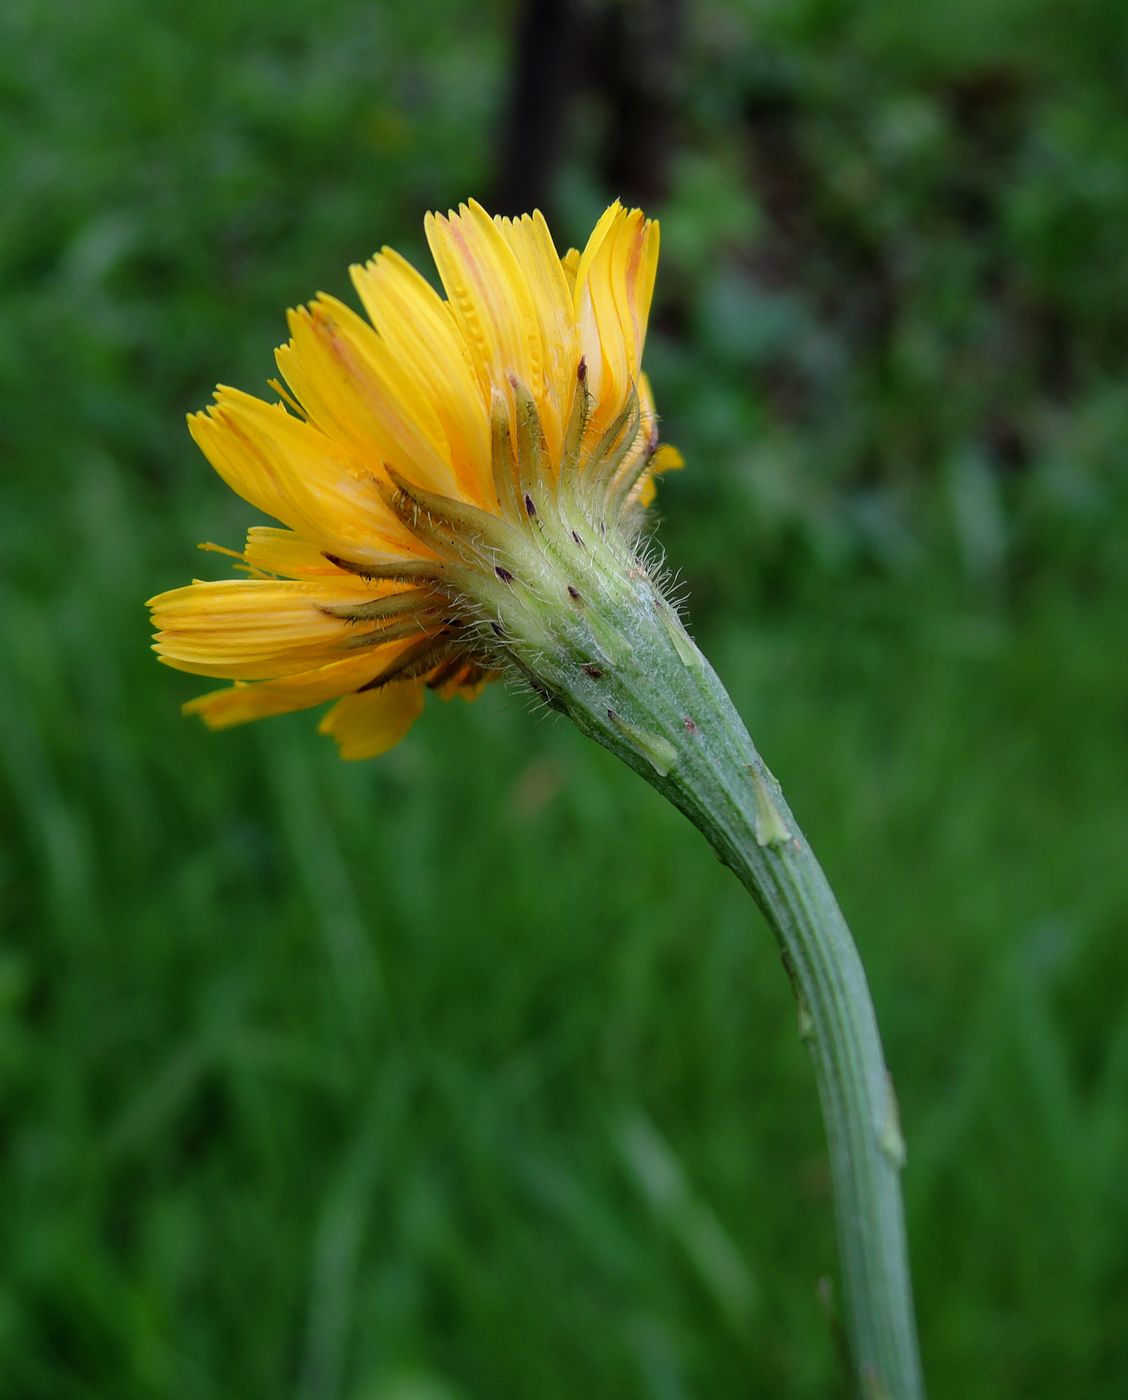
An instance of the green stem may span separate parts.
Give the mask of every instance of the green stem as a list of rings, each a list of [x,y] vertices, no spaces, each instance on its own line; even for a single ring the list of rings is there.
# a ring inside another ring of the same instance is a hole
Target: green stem
[[[829,1150],[842,1277],[843,1310],[858,1393],[867,1400],[917,1400],[924,1395],[915,1330],[899,1178],[904,1156],[896,1105],[863,968],[851,936],[827,880],[716,674],[637,561],[626,560],[609,542],[586,565],[584,610],[552,630],[554,645],[518,660],[540,690],[584,731],[640,773],[694,823],[760,906],[776,938],[799,1005],[800,1026],[814,1063]]]

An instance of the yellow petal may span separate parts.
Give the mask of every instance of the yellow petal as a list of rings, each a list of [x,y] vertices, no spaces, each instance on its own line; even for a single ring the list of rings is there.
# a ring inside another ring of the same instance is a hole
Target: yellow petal
[[[370,325],[338,300],[322,295],[311,306],[288,313],[292,340],[275,354],[279,368],[310,419],[370,472],[381,474],[385,462],[425,488],[449,495],[456,489],[442,429],[428,393],[406,366],[397,360]]]
[[[545,358],[539,319],[521,266],[498,226],[480,205],[473,201],[446,216],[429,214],[425,221],[426,235],[453,314],[477,370],[484,406],[490,403],[491,387],[500,390],[512,405],[509,375],[516,375],[539,402],[543,394]]]
[[[292,416],[279,405],[271,405],[241,391],[220,386],[213,406],[188,418],[191,434],[220,476],[247,501],[331,553],[362,563],[383,563],[391,556],[419,557],[418,544],[381,501],[372,478],[351,461],[346,453],[315,427]]]
[[[685,464],[684,457],[676,447],[670,444],[662,444],[656,452],[649,469],[651,475],[658,475],[668,471],[682,469]]]
[[[519,264],[531,297],[531,306],[540,345],[539,357],[543,368],[542,384],[539,390],[529,384],[536,400],[551,458],[555,463],[559,461],[564,429],[577,383],[576,372],[580,352],[571,291],[544,217],[538,212],[515,219],[494,219]]]
[[[355,607],[359,598],[352,582],[315,583],[255,578],[198,582],[159,595],[149,601],[155,630],[154,649],[168,666],[196,674],[246,680],[271,678],[306,671],[319,662],[328,662],[343,654],[363,649],[372,660],[373,675],[388,658],[388,649],[402,644],[380,642],[377,624],[348,622],[323,610],[330,607]]]
[[[262,718],[305,709],[355,692],[373,678],[387,656],[374,669],[373,658],[360,655],[333,662],[289,677],[249,684],[242,683],[203,695],[183,705],[184,714],[198,714],[210,728],[224,728]]]
[[[319,732],[332,735],[337,742],[341,759],[360,760],[378,756],[396,745],[403,739],[423,709],[424,687],[420,681],[399,682],[346,696],[324,715],[319,725]]]
[[[574,294],[575,281],[581,254],[577,248],[569,248],[561,260],[562,270],[570,293]]]
[[[374,327],[390,353],[418,383],[430,401],[443,432],[452,469],[463,496],[478,505],[487,505],[493,496],[488,414],[483,411],[482,392],[465,344],[446,305],[424,278],[392,249],[385,249],[363,267],[353,266],[350,270],[356,290]]]
[[[620,201],[616,199],[603,213],[594,228],[583,251],[570,250],[568,257],[574,264],[573,284],[576,308],[579,306],[578,291],[587,281],[591,265],[611,230],[625,217],[625,211]]]
[[[656,271],[659,245],[658,224],[645,219],[640,210],[627,211],[615,204],[602,217],[577,265],[574,295],[582,349],[588,369],[588,385],[594,400],[593,427],[604,428],[618,413],[638,380]]]
[[[249,566],[266,574],[274,574],[293,579],[331,580],[344,591],[352,590],[357,596],[370,597],[380,586],[343,570],[329,560],[318,546],[289,530],[272,527],[255,526],[248,529],[245,549],[242,557]]]

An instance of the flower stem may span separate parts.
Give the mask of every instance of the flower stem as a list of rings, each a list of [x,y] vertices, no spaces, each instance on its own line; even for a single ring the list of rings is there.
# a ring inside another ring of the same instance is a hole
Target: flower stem
[[[917,1347],[899,1177],[905,1154],[892,1084],[885,1065],[875,1016],[860,958],[828,882],[720,681],[643,569],[613,559],[607,551],[600,588],[583,621],[561,631],[555,655],[539,654],[534,667],[538,687],[586,733],[624,760],[687,815],[750,892],[773,930],[798,1003],[800,1029],[813,1058],[829,1150],[840,1259],[843,1308],[857,1392],[865,1400],[920,1400],[924,1393]]]

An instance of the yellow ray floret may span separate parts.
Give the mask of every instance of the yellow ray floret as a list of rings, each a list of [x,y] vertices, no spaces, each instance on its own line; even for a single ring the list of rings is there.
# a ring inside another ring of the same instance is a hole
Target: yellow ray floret
[[[375,757],[393,747],[403,738],[421,712],[423,704],[423,687],[409,682],[393,682],[382,688],[362,691],[345,696],[326,713],[319,724],[319,732],[333,736],[338,744],[341,757],[347,759],[363,759]]]
[[[290,340],[277,351],[280,404],[221,386],[210,408],[189,418],[191,434],[220,476],[241,496],[279,524],[252,526],[237,565],[243,577],[176,588],[151,600],[157,654],[173,668],[235,682],[186,706],[215,728],[337,700],[321,723],[347,758],[371,757],[398,742],[420,712],[425,685],[442,695],[476,696],[498,663],[488,646],[489,588],[505,588],[504,543],[552,504],[566,474],[590,481],[603,510],[634,528],[654,493],[653,476],[682,462],[674,449],[659,445],[652,397],[641,366],[658,255],[658,224],[615,203],[602,216],[583,250],[559,255],[542,215],[495,219],[473,201],[424,222],[443,294],[387,247],[351,274],[367,319],[326,294],[289,314]]]

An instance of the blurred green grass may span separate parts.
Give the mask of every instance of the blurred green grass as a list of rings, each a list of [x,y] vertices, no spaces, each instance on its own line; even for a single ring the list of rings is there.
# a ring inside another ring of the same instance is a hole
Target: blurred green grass
[[[74,13],[31,2],[5,8],[0,245],[8,334],[1,337],[3,626],[0,1049],[6,1121],[0,1225],[0,1393],[20,1397],[291,1395],[356,1399],[834,1394],[835,1347],[815,1286],[834,1266],[828,1187],[810,1075],[770,938],[693,831],[608,757],[500,689],[473,706],[433,704],[407,744],[376,765],[341,766],[306,715],[210,737],[176,713],[199,685],[152,664],[140,600],[205,568],[196,540],[238,541],[248,516],[194,453],[180,421],[220,379],[253,388],[266,380],[285,305],[346,286],[345,266],[386,240],[419,257],[421,212],[489,186],[510,61],[508,6],[326,4],[152,6],[96,0]],[[1033,0],[962,9],[943,23],[889,0],[873,7],[701,5],[687,22],[677,66],[679,135],[662,216],[666,248],[649,365],[669,431],[691,464],[662,488],[663,542],[688,583],[696,628],[820,852],[864,949],[911,1149],[905,1181],[925,1355],[935,1396],[1119,1396],[1128,1377],[1128,1017],[1124,616],[1128,165],[1115,6],[1092,3],[1069,19]],[[586,98],[558,178],[562,239],[578,240],[605,195],[594,172],[602,117]]]

